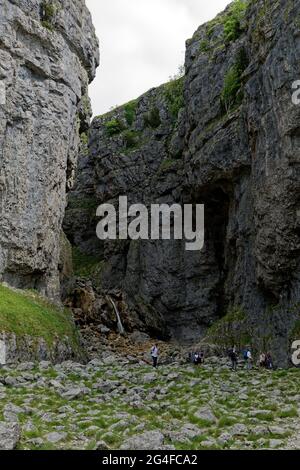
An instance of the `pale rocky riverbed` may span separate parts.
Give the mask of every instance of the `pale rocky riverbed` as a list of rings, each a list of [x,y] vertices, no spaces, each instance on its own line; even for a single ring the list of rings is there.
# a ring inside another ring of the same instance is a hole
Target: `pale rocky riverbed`
[[[49,363],[26,363],[13,367],[3,367],[0,371],[0,444],[1,449],[116,449],[182,449],[186,450],[211,449],[279,449],[300,447],[300,439],[297,434],[300,409],[300,371],[296,369],[275,371],[243,370],[232,372],[226,359],[211,358],[202,368],[176,363],[160,367],[156,372],[150,366],[114,356],[109,356],[104,359],[96,359],[85,365],[68,362],[54,366]]]

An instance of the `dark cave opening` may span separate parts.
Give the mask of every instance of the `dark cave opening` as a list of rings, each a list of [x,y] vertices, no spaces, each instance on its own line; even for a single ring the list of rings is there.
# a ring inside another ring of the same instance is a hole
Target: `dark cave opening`
[[[219,278],[214,293],[216,308],[216,316],[220,318],[226,314],[228,308],[229,302],[228,296],[226,292],[225,286],[229,270],[228,261],[228,252],[230,249],[231,258],[235,259],[235,244],[229,243],[227,234],[229,219],[229,212],[231,199],[231,189],[226,182],[206,189],[197,195],[197,201],[201,201],[205,206],[205,248],[212,256],[217,269],[219,273]]]

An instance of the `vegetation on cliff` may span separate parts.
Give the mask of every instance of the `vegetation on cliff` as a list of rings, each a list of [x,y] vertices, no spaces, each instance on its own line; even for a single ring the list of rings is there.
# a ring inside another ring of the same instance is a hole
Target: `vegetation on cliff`
[[[247,8],[249,2],[244,0],[235,0],[230,7],[229,14],[225,17],[224,24],[224,37],[226,42],[234,41],[242,34],[243,30],[242,25],[242,21],[244,18]]]
[[[212,36],[216,27],[221,24],[224,28],[224,33],[223,37],[225,42],[228,43],[235,40],[239,38],[243,31],[242,22],[245,16],[249,2],[248,0],[234,0],[227,11],[223,14],[218,15],[215,19],[211,20],[207,25],[207,29],[206,31],[207,37],[209,40]]]
[[[233,66],[232,65],[225,76],[224,85],[221,96],[221,101],[222,105],[227,112],[233,108],[241,103],[243,98],[243,92],[242,85],[243,83],[242,76],[248,64],[248,60],[244,49],[241,49]]]
[[[177,119],[180,109],[182,109],[184,105],[184,77],[180,77],[182,78],[173,79],[165,85],[164,89],[164,93],[169,106],[170,111],[172,116]]]
[[[107,122],[106,122],[105,126],[107,134],[111,137],[120,133],[124,130],[124,124],[118,119],[114,118]]]
[[[56,2],[51,1],[47,0],[44,0],[41,5],[41,22],[43,26],[51,31],[53,30],[53,28],[55,17],[59,9],[59,4]]]

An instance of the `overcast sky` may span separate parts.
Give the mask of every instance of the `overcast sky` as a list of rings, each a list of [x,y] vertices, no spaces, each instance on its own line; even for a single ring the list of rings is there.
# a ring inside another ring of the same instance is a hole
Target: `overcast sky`
[[[102,114],[114,106],[123,104],[137,97],[151,88],[167,81],[170,76],[175,74],[180,64],[184,62],[185,41],[191,37],[200,24],[211,19],[218,13],[223,10],[230,0],[86,0],[87,5],[91,11],[96,31],[100,41],[101,63],[95,80],[90,88],[94,115]]]

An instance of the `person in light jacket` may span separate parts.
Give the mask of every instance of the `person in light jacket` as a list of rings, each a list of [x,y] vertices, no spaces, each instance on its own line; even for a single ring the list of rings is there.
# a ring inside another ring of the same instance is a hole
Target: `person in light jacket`
[[[157,368],[159,352],[157,345],[154,345],[151,350],[151,355],[153,363],[153,367],[156,368]]]

